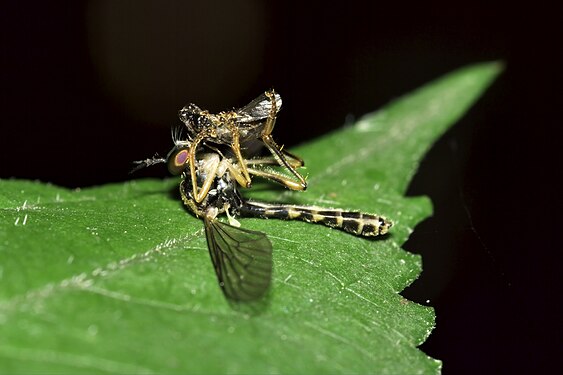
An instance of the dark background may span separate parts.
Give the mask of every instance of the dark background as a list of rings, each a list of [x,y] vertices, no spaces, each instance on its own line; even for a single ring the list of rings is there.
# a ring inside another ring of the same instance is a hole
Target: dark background
[[[402,295],[437,308],[437,328],[422,348],[427,354],[444,361],[444,373],[523,373],[551,368],[562,351],[559,261],[561,200],[554,181],[560,174],[561,80],[562,10],[537,3],[527,7],[479,2],[426,2],[416,5],[349,1],[332,4],[311,2],[207,1],[125,1],[8,3],[0,12],[1,46],[0,114],[2,121],[0,177],[39,179],[72,188],[128,180],[131,162],[170,149],[169,127],[177,122],[176,111],[190,100],[214,112],[242,105],[268,88],[275,87],[285,98],[276,140],[289,146],[314,138],[452,70],[470,63],[500,59],[506,63],[506,71],[468,114],[438,142],[425,159],[408,193],[412,195],[429,194],[435,205],[435,216],[419,226],[405,247],[424,256],[424,275]],[[166,176],[165,170],[156,168],[141,172],[138,176]]]

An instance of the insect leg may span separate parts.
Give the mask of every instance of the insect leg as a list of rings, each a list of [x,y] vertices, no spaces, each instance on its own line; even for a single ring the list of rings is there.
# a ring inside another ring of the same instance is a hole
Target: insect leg
[[[204,182],[200,190],[195,194],[195,198],[198,203],[202,201],[206,196],[211,188],[212,185],[216,178],[219,165],[220,161],[218,155],[217,157],[211,158],[206,159],[207,161],[204,172],[205,178]]]
[[[262,135],[262,139],[264,143],[280,166],[285,168],[296,178],[294,190],[304,190],[307,188],[307,184],[304,178],[288,161],[283,153],[270,135]]]
[[[263,157],[258,157],[250,159],[245,159],[246,166],[263,165],[274,165],[279,166],[278,160],[271,156],[267,156]],[[295,155],[291,154],[284,150],[281,151],[286,154],[288,162],[292,167],[297,168],[304,166],[304,163],[302,159]]]
[[[262,157],[264,158],[245,159],[244,163],[249,174],[252,175],[268,179],[281,184],[293,190],[299,190],[299,186],[297,183],[286,176],[274,170],[266,170],[255,168],[260,166],[279,165],[273,157]],[[241,186],[245,186],[246,181],[242,173],[242,169],[238,163],[233,163],[228,159],[224,159],[220,162],[225,165],[231,175]]]
[[[265,92],[265,94],[271,101],[270,113],[269,114],[261,134],[261,138],[264,143],[280,166],[286,168],[297,180],[293,185],[296,187],[290,187],[295,190],[305,190],[307,186],[305,179],[295,169],[294,165],[298,162],[303,166],[303,161],[298,157],[282,150],[275,142],[271,134],[275,125],[277,110],[275,95],[275,90]],[[294,160],[290,163],[286,156],[289,156],[289,158]]]
[[[244,179],[243,181],[237,180],[241,186],[248,188],[251,186],[251,179],[250,177],[242,156],[240,146],[240,142],[239,140],[240,136],[239,131],[237,127],[231,124],[229,127],[232,135],[232,139],[231,148],[235,156],[240,167],[240,171]]]
[[[302,167],[304,166],[304,160],[300,157],[282,148],[280,151],[284,154],[284,155],[287,161],[291,166],[295,168]]]
[[[242,169],[238,163],[236,164],[230,163],[232,162],[228,159],[223,159],[222,163],[224,163],[232,177],[242,186],[246,186],[247,181],[244,176],[242,170]],[[247,172],[249,172],[249,170],[247,167]]]
[[[268,134],[268,135],[272,133],[275,125],[277,112],[278,113],[276,101],[275,92],[273,89],[265,92],[265,96],[270,99],[271,104],[269,113],[265,123],[264,128],[262,132],[264,134]]]
[[[276,172],[272,170],[264,170],[253,168],[248,168],[249,173],[253,175],[268,179],[281,184],[292,190],[302,190],[301,186],[302,185],[291,179],[286,176]]]
[[[192,187],[195,201],[198,203],[201,203],[207,194],[214,179],[216,174],[217,167],[215,167],[215,171],[211,174],[208,175],[203,187],[200,190],[197,184],[197,173],[196,168],[197,168],[195,155],[197,148],[199,144],[208,135],[204,132],[200,132],[195,138],[191,144],[189,148],[189,155],[188,160],[190,171],[190,176],[192,183]]]

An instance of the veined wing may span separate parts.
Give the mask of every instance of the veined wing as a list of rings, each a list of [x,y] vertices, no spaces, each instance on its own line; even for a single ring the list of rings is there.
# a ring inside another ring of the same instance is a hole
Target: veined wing
[[[264,93],[258,97],[253,100],[248,104],[240,109],[236,110],[237,116],[237,122],[242,123],[254,122],[258,121],[263,120],[268,117],[269,114],[272,107],[272,102],[270,98]],[[282,104],[282,100],[279,94],[275,93],[276,113],[281,109]]]
[[[226,297],[234,302],[241,302],[257,300],[267,292],[271,281],[272,269],[272,244],[264,233],[235,227],[211,218],[204,218],[208,248],[220,285]]]

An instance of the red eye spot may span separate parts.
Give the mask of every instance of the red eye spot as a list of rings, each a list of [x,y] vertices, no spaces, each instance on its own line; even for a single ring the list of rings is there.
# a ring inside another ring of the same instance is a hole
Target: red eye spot
[[[178,152],[175,157],[175,165],[179,167],[183,166],[186,162],[188,158],[188,151],[186,150],[182,150]]]
[[[171,152],[168,158],[168,169],[170,173],[174,175],[178,175],[182,173],[189,158],[189,154],[188,149],[179,149],[175,153]]]

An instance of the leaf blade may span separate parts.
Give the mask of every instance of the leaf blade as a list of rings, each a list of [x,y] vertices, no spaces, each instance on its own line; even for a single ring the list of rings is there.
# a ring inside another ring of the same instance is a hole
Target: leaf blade
[[[398,293],[417,278],[421,269],[420,257],[399,248],[419,222],[431,213],[431,204],[425,197],[402,197],[422,155],[445,130],[460,117],[501,70],[497,62],[461,69],[395,102],[376,114],[366,116],[356,125],[328,135],[297,150],[309,162],[310,190],[304,194],[270,191],[250,191],[252,197],[365,210],[384,214],[396,221],[391,237],[370,241],[311,224],[252,219],[241,219],[245,228],[266,232],[273,243],[275,272],[268,309],[255,317],[232,310],[220,293],[206,249],[201,222],[186,214],[179,201],[170,193],[178,182],[146,180],[74,191],[28,181],[1,181],[0,277],[0,369],[15,373],[40,371],[61,372],[189,372],[396,373],[438,373],[441,364],[415,348],[427,338],[435,323],[432,309],[405,300]]]

